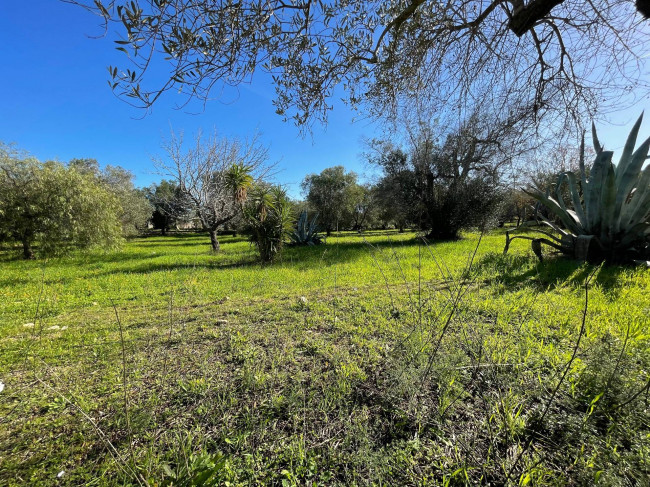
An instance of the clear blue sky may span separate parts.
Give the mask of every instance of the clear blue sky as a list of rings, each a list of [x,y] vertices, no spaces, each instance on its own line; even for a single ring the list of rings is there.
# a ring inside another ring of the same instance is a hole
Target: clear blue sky
[[[4,2],[0,19],[0,45],[3,73],[0,77],[0,141],[15,143],[41,160],[52,159],[67,161],[73,158],[96,158],[101,165],[112,164],[127,168],[136,175],[136,185],[144,186],[160,179],[151,164],[151,156],[163,154],[160,148],[161,138],[169,134],[170,126],[189,135],[201,129],[208,133],[215,127],[221,134],[245,136],[259,130],[270,150],[272,160],[279,161],[280,172],[275,178],[290,188],[292,195],[299,196],[299,184],[305,174],[340,164],[359,173],[365,170],[359,155],[363,149],[361,138],[376,135],[374,126],[364,121],[352,123],[354,114],[342,103],[337,103],[327,126],[314,125],[313,137],[302,138],[293,123],[284,123],[275,113],[271,100],[273,87],[260,81],[249,87],[242,87],[237,98],[230,103],[210,102],[202,113],[190,114],[172,108],[179,99],[167,96],[154,106],[153,112],[143,118],[144,112],[129,106],[114,96],[108,86],[107,65],[129,66],[125,56],[116,50],[110,38],[93,39],[87,36],[103,33],[98,18],[78,7],[55,0],[30,0],[18,2]],[[650,106],[646,95],[640,104],[627,112],[610,117],[621,127],[598,127],[601,139],[611,150],[620,148],[633,120],[641,110]],[[650,134],[650,120],[640,133]]]
[[[222,135],[245,136],[259,130],[265,143],[270,146],[271,161],[279,161],[277,181],[287,185],[295,197],[299,195],[299,183],[306,174],[339,164],[360,173],[365,170],[359,155],[363,150],[361,138],[374,135],[374,128],[366,121],[353,122],[354,117],[361,118],[341,103],[337,104],[326,127],[314,125],[313,136],[302,137],[293,123],[283,123],[272,105],[273,87],[260,81],[230,94],[230,103],[209,102],[203,112],[192,114],[172,108],[182,99],[168,96],[153,107],[153,112],[143,118],[144,112],[128,105],[114,96],[107,83],[107,65],[129,66],[126,56],[115,49],[109,38],[94,39],[87,37],[103,33],[98,18],[78,7],[55,0],[30,0],[17,2],[3,2],[0,18],[0,45],[3,73],[0,77],[0,141],[12,142],[41,160],[54,159],[65,161],[75,158],[96,158],[101,165],[112,164],[127,168],[136,175],[136,185],[145,186],[160,179],[151,162],[151,156],[163,154],[160,145],[162,137],[169,135],[170,126],[188,136],[203,128],[204,134],[216,128]]]

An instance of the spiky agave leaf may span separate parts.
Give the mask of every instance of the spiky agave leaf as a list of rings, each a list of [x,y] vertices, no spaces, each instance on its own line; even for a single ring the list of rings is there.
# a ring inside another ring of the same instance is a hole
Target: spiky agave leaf
[[[294,245],[307,245],[311,246],[320,244],[323,240],[322,236],[318,234],[317,213],[312,219],[310,223],[309,221],[307,211],[303,210],[300,215],[295,228],[291,235],[291,243]]]
[[[559,204],[558,201],[546,193],[541,192],[538,188],[534,188],[530,190],[523,189],[524,192],[537,200],[552,211],[562,222],[568,230],[574,233],[581,233],[578,219],[574,212],[570,213]]]
[[[617,167],[617,189],[615,214],[617,215],[614,231],[617,232],[621,230],[621,226],[624,213],[622,210],[625,205],[629,201],[631,192],[638,188],[638,184],[642,183],[643,177],[639,177],[642,168],[650,150],[650,138],[644,141],[635,152],[631,152],[633,151],[638,131],[643,115],[642,115],[637,122],[629,136],[622,156]]]
[[[587,225],[586,215],[583,209],[580,194],[578,188],[576,175],[572,172],[568,171],[560,175],[560,181],[564,178],[568,181],[569,193],[570,193],[574,210],[579,224],[585,229]],[[561,197],[560,195],[557,196]]]
[[[597,155],[590,172],[589,181],[589,186],[584,196],[585,206],[585,211],[587,219],[587,226],[585,233],[595,233],[600,227],[602,216],[601,199],[602,201],[602,187],[606,180],[611,164],[613,152],[609,151],[601,151]]]
[[[650,138],[645,141],[635,150],[634,149],[642,119],[642,115],[634,125],[628,137],[618,166],[612,163],[613,152],[604,150],[598,139],[595,127],[592,123],[593,142],[597,154],[591,169],[588,175],[584,162],[584,133],[581,141],[580,174],[583,197],[579,194],[576,174],[568,172],[560,174],[555,189],[555,198],[550,195],[550,187],[545,193],[538,188],[526,191],[559,218],[566,230],[563,230],[544,218],[544,223],[565,235],[572,236],[574,256],[587,256],[592,241],[604,255],[615,258],[616,254],[643,251],[648,248],[647,238],[650,234],[650,166],[643,169],[650,147]],[[567,181],[573,209],[568,208],[561,191],[564,180]]]

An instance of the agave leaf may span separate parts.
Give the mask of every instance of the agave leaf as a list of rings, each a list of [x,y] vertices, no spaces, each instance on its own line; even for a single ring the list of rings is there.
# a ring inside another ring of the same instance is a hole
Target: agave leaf
[[[579,164],[581,180],[583,194],[586,194],[588,187],[588,183],[587,179],[584,159],[585,153],[585,132],[583,131],[581,139]]]
[[[626,141],[625,146],[617,167],[617,185],[620,185],[623,179],[623,175],[628,169],[632,160],[632,154],[633,154],[639,129],[643,119],[643,112],[631,130]]]
[[[632,219],[632,216],[646,198],[650,198],[650,164],[643,171],[634,189],[630,192],[629,199],[625,201],[622,207],[621,224],[623,228],[628,225]]]
[[[601,206],[602,188],[607,176],[613,153],[610,151],[602,151],[597,154],[590,175],[589,188],[585,195],[585,207],[588,225],[586,229],[587,233],[594,234],[601,221]]]
[[[564,178],[564,173],[559,173],[557,183],[555,189],[555,193],[557,200],[559,206],[566,212],[567,210],[566,205],[563,199],[562,191],[562,185]]]
[[[318,214],[314,216],[309,226],[309,233],[311,234],[315,234],[317,231],[317,224]]]
[[[612,233],[611,231],[615,213],[615,204],[617,196],[616,185],[616,173],[614,164],[610,163],[606,177],[601,189],[601,236],[600,240],[603,242],[607,242],[611,240]]]
[[[574,254],[577,259],[584,260],[588,260],[590,247],[595,238],[595,235],[581,235],[576,238],[573,248]]]
[[[564,174],[568,181],[569,189],[571,196],[573,205],[577,218],[577,219],[582,227],[587,227],[587,221],[582,204],[578,190],[577,185],[577,178],[573,172],[566,172]]]
[[[596,128],[594,122],[592,122],[592,137],[594,148],[597,154],[601,153],[603,149],[601,145],[597,136]]]
[[[562,236],[566,236],[570,235],[570,233],[564,230],[554,223],[544,217],[543,215],[539,214],[539,218],[541,219],[543,223],[562,235]]]
[[[650,235],[650,222],[643,222],[635,225],[628,230],[616,247],[625,249],[624,248],[628,247],[636,241],[642,241],[648,235]]]
[[[576,214],[573,212],[569,213],[565,208],[564,210],[555,199],[547,195],[543,195],[539,192],[535,193],[524,190],[523,191],[535,198],[543,204],[559,217],[562,222],[567,229],[574,233],[582,233]]]
[[[639,182],[639,175],[650,149],[650,138],[648,138],[628,159],[624,161],[622,156],[618,169],[617,180],[618,190],[615,204],[617,217],[616,230],[620,230],[622,214],[622,207],[634,188],[635,184]]]
[[[626,226],[631,227],[641,223],[646,223],[650,217],[650,189],[646,189],[645,194],[641,197],[638,205],[635,209],[630,218]]]
[[[576,224],[581,225],[581,223],[578,215],[575,211],[570,209],[566,209],[566,213],[573,219]]]

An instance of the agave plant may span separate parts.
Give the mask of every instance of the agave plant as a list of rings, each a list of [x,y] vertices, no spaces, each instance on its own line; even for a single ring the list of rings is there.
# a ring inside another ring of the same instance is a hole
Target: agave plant
[[[561,226],[540,216],[543,223],[553,229],[560,237],[548,232],[542,232],[546,238],[536,238],[521,236],[511,237],[508,233],[504,254],[514,238],[526,238],[532,240],[533,251],[541,258],[541,243],[546,244],[576,258],[590,260],[628,261],[648,258],[650,230],[650,165],[643,167],[650,148],[650,137],[634,150],[643,115],[641,115],[629,135],[621,157],[617,166],[612,161],[613,152],[604,150],[598,139],[595,127],[592,123],[593,141],[596,157],[590,171],[585,170],[584,157],[584,135],[581,143],[579,176],[571,172],[560,173],[552,195],[550,189],[531,188],[525,191],[551,211],[561,222]],[[562,195],[562,185],[567,182],[572,204],[567,205]]]
[[[305,245],[312,246],[324,243],[324,237],[318,233],[318,228],[317,221],[318,215],[315,215],[309,223],[307,211],[303,210],[300,215],[296,224],[296,228],[290,235],[291,245]]]

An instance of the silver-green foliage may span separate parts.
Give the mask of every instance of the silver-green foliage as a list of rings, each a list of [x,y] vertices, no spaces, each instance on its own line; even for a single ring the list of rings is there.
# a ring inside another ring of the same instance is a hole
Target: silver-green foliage
[[[318,233],[319,228],[317,223],[318,215],[315,215],[309,222],[307,210],[303,210],[300,215],[296,224],[296,227],[290,235],[290,240],[292,245],[303,245],[312,246],[321,244],[325,241],[324,237]]]
[[[109,249],[122,243],[119,200],[91,176],[66,167],[57,162],[42,163],[32,158],[22,157],[0,144],[0,237],[22,244],[24,258],[34,257],[34,245],[38,246],[38,253],[45,255],[60,254],[74,248],[104,247]]]
[[[617,165],[612,162],[613,152],[604,150],[597,137],[595,126],[592,125],[594,147],[597,154],[591,169],[587,172],[584,162],[584,138],[581,146],[580,177],[571,172],[560,173],[553,195],[549,190],[543,191],[537,187],[527,192],[549,209],[563,224],[563,229],[544,218],[544,222],[562,235],[562,239],[553,238],[559,242],[562,250],[582,258],[586,257],[586,252],[596,252],[606,258],[618,259],[629,253],[641,254],[647,251],[650,232],[650,165],[644,166],[650,147],[650,137],[634,150],[643,115],[641,115],[629,135],[621,157]],[[572,204],[566,204],[562,195],[562,185],[567,182]]]

